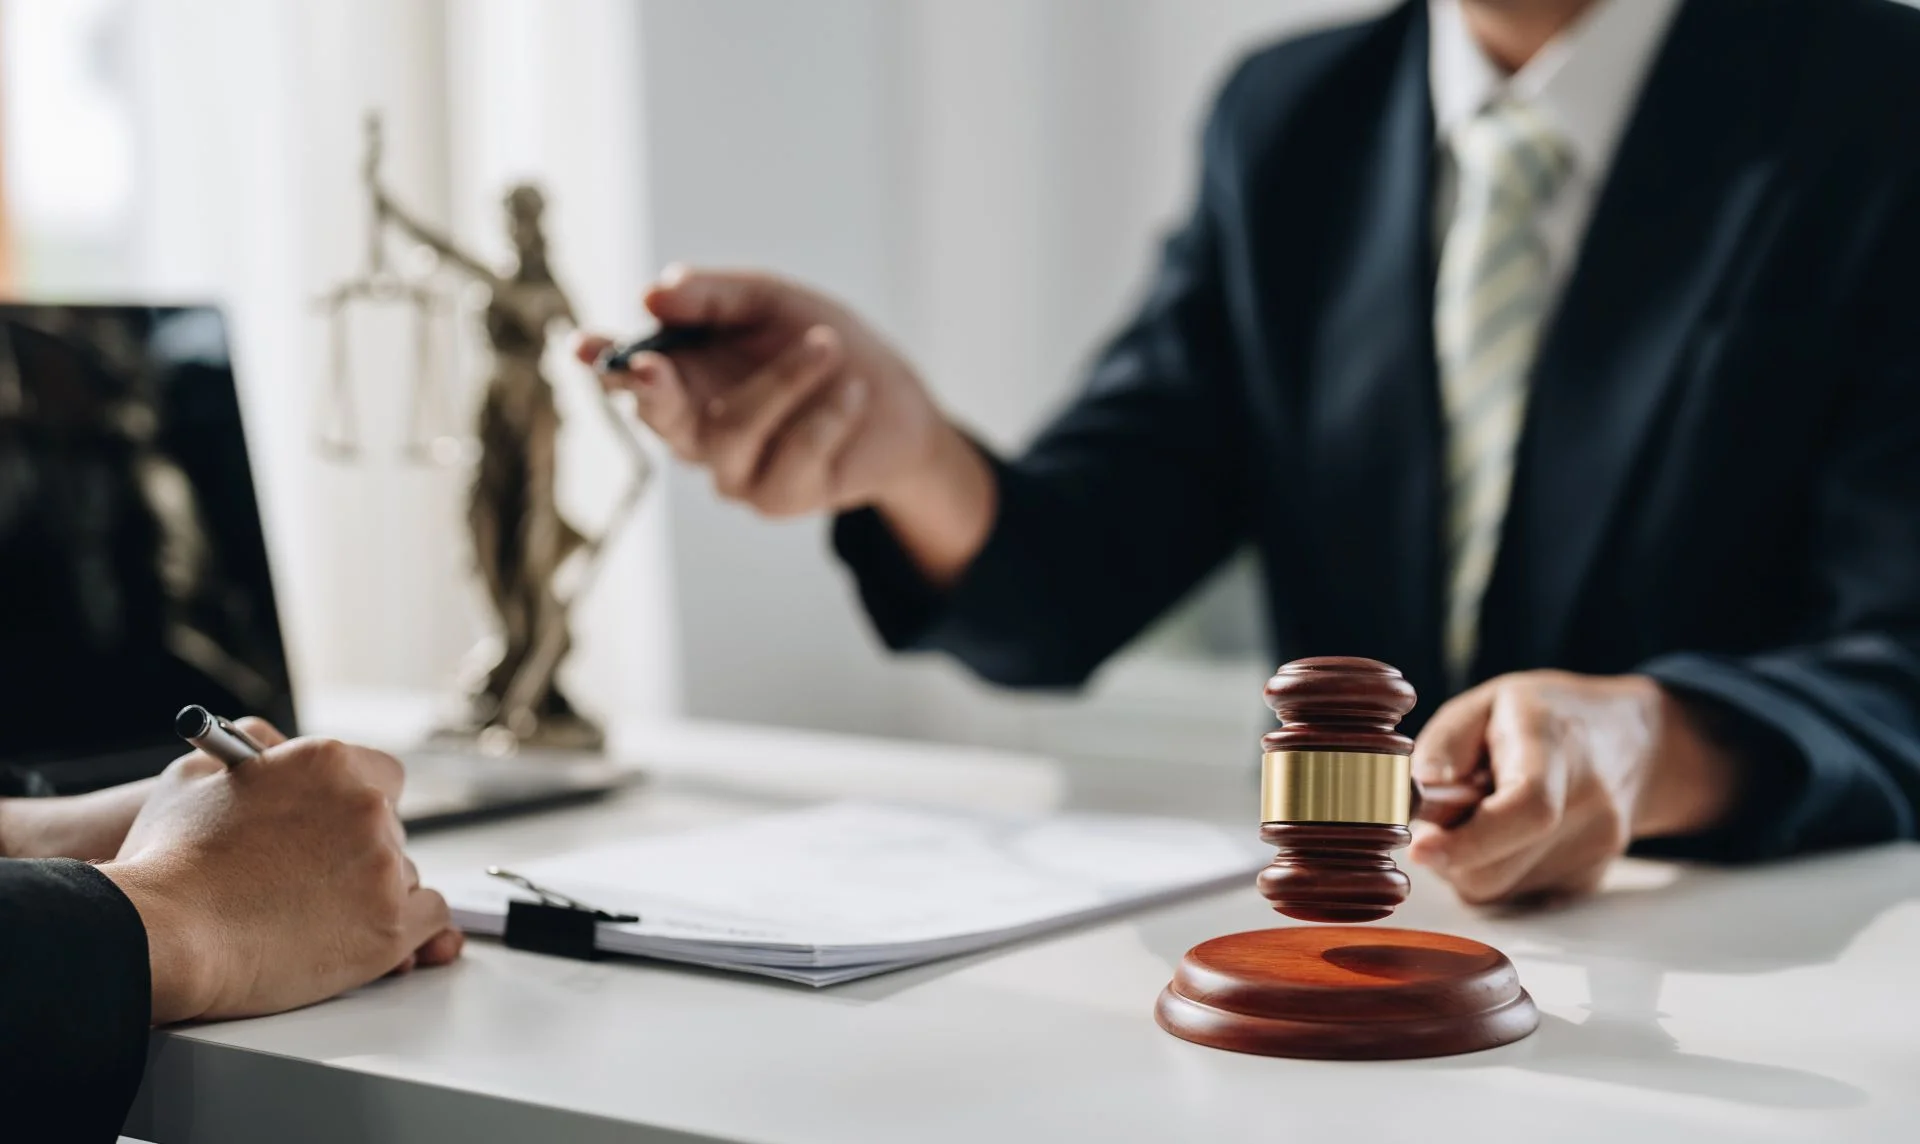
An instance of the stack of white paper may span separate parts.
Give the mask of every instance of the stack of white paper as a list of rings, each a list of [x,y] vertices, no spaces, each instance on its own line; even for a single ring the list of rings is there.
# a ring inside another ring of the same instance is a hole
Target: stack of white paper
[[[848,803],[745,819],[726,826],[587,849],[511,867],[542,888],[612,913],[638,915],[639,923],[601,923],[596,940],[602,950],[761,974],[820,987],[965,952],[1244,879],[1272,856],[1249,833],[1178,819],[1076,813],[1020,818]],[[471,933],[500,934],[509,899],[533,895],[477,873],[475,879],[444,887],[457,925]]]

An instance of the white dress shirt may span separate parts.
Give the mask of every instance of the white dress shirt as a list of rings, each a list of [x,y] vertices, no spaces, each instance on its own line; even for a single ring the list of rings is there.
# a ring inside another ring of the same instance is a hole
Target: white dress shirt
[[[1535,222],[1548,251],[1550,303],[1563,291],[1595,205],[1648,72],[1681,0],[1597,0],[1578,20],[1543,47],[1521,70],[1509,76],[1486,55],[1467,27],[1459,0],[1429,0],[1431,30],[1429,72],[1438,158],[1435,183],[1435,240],[1439,243],[1452,228],[1456,194],[1450,138],[1455,129],[1506,94],[1530,105],[1558,126],[1571,150],[1574,165],[1566,182]]]

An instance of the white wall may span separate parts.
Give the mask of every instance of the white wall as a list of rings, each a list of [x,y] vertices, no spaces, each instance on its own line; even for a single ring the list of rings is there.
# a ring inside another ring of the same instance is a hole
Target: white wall
[[[896,188],[902,143],[896,106],[900,5],[866,0],[816,0],[807,4],[697,0],[652,0],[644,6],[642,74],[649,111],[646,140],[656,256],[664,260],[769,266],[828,286],[896,334],[905,318],[901,250],[910,207]],[[672,552],[682,643],[683,690],[695,714],[894,732],[907,730],[900,676],[872,646],[829,559],[818,522],[772,524],[717,501],[703,477],[680,471],[670,479]]]

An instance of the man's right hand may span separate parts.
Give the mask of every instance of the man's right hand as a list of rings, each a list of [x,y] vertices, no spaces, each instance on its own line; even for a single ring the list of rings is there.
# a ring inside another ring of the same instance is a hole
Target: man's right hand
[[[134,903],[149,934],[154,1024],[266,1014],[311,1004],[415,964],[439,964],[457,957],[463,942],[440,895],[420,887],[417,872],[403,851],[404,833],[393,809],[404,778],[399,762],[379,752],[321,739],[286,741],[262,721],[244,720],[241,727],[259,742],[273,744],[260,756],[231,769],[199,752],[172,763],[148,797],[115,860],[100,867]]]
[[[996,513],[994,476],[978,450],[942,416],[910,364],[856,315],[812,289],[761,273],[694,271],[674,266],[647,293],[644,304],[663,325],[703,327],[718,335],[705,346],[635,357],[628,371],[603,380],[635,395],[637,413],[681,459],[709,469],[720,494],[778,518],[874,506],[930,581],[941,587],[954,581],[984,543]],[[592,363],[610,343],[591,336],[578,347],[581,360]]]

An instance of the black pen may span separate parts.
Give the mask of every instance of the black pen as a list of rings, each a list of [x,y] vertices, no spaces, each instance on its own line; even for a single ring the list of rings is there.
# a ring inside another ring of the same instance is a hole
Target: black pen
[[[623,346],[612,346],[602,353],[595,363],[596,370],[602,373],[623,372],[627,370],[633,357],[647,352],[667,354],[704,345],[713,338],[713,329],[701,326],[670,326],[661,328],[653,334]]]
[[[214,715],[201,705],[191,705],[182,709],[176,718],[175,731],[184,741],[232,767],[261,754],[265,750],[230,721]]]

